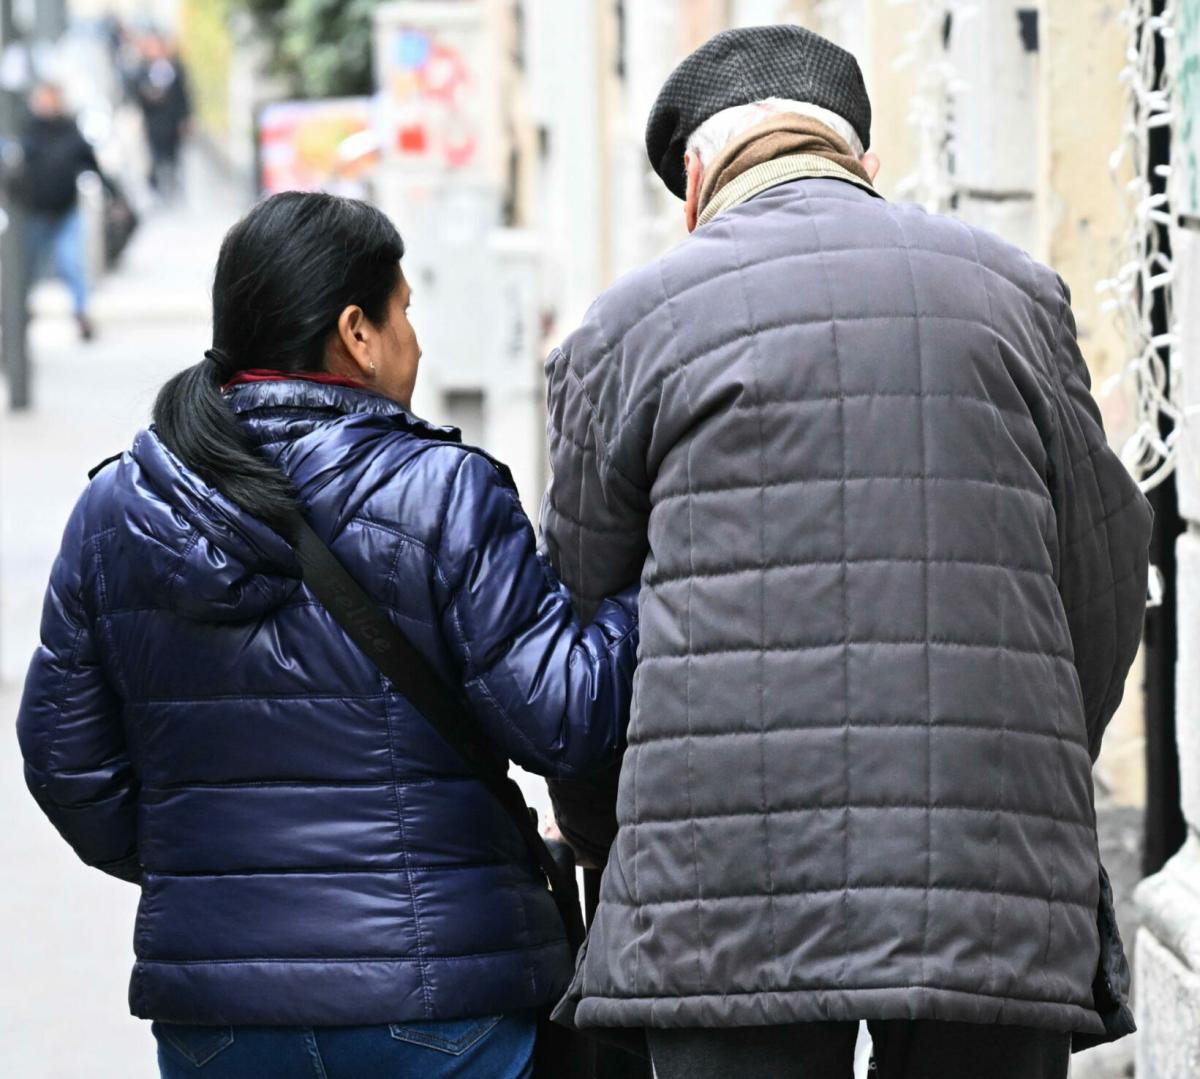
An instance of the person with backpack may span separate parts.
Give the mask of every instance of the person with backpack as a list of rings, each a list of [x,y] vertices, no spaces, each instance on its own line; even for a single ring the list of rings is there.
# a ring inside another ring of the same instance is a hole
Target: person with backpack
[[[72,513],[47,591],[40,644],[29,671],[17,725],[29,789],[83,862],[141,887],[130,1002],[134,1015],[155,1021],[161,1075],[383,1077],[530,1076],[538,1012],[560,997],[573,970],[568,930],[529,848],[527,811],[502,802],[507,761],[544,775],[581,776],[616,759],[623,747],[638,637],[636,591],[617,592],[586,626],[576,620],[569,597],[536,549],[532,530],[505,466],[409,410],[421,352],[408,314],[412,291],[402,269],[403,241],[377,208],[329,195],[288,192],[261,202],[225,236],[214,277],[212,350],[162,387],[150,426],[123,455],[99,468]]]

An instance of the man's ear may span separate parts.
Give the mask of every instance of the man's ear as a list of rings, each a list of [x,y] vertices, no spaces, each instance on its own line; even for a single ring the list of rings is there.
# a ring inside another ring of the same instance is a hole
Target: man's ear
[[[685,204],[685,219],[688,232],[694,231],[697,225],[699,210],[698,206],[700,190],[703,178],[703,166],[698,156],[688,151],[685,155],[684,163],[687,176],[687,188]]]
[[[867,152],[861,159],[862,164],[867,173],[870,180],[873,184],[881,166],[881,161],[878,155],[873,152]]]

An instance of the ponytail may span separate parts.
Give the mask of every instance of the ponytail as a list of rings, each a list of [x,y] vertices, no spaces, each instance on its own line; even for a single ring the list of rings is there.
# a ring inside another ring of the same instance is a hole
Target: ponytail
[[[160,390],[153,409],[153,419],[159,437],[174,454],[206,482],[223,493],[247,512],[278,528],[294,505],[292,486],[286,476],[252,449],[222,392],[223,375],[211,352],[206,359],[172,377]]]

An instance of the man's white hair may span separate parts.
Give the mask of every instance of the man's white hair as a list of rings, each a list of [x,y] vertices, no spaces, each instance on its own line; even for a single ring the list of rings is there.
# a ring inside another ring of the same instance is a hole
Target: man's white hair
[[[843,117],[827,109],[810,103],[779,98],[769,98],[754,103],[730,107],[715,114],[694,131],[687,141],[687,152],[698,157],[702,164],[710,163],[735,139],[746,131],[774,115],[795,114],[812,118],[826,125],[847,142],[855,156],[861,158],[865,152],[861,140],[852,125]]]

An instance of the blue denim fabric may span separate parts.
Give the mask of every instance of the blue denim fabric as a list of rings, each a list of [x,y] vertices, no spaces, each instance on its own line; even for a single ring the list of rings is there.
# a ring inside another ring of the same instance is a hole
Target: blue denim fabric
[[[30,259],[30,283],[41,273],[46,262],[51,262],[55,274],[65,282],[71,294],[74,315],[86,314],[88,295],[88,285],[84,254],[84,237],[82,217],[77,208],[64,215],[30,213],[27,224]]]
[[[155,1023],[152,1028],[158,1043],[158,1059],[161,1079],[182,1079],[198,1075],[206,1079],[403,1079],[531,1079],[537,1020],[531,1011],[501,1016],[352,1027],[205,1027]]]

